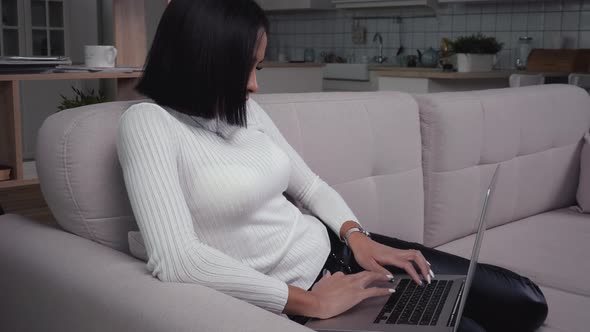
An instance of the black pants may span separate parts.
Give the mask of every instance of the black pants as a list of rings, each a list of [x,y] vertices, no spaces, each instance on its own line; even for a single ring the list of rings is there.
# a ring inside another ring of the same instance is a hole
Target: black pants
[[[493,331],[518,332],[534,331],[543,324],[548,312],[548,307],[544,296],[539,287],[527,278],[500,267],[481,263],[477,265],[473,282],[469,292],[464,312],[460,322],[459,331]],[[412,243],[372,233],[372,238],[377,242],[394,248],[419,250],[432,265],[432,270],[436,275],[449,274],[467,274],[469,264],[469,260],[424,246],[418,243]],[[332,272],[357,273],[363,270],[350,254],[350,250],[340,242],[335,234],[329,231],[331,241],[332,251],[324,267]],[[391,266],[385,266],[394,274],[405,274],[404,270]]]

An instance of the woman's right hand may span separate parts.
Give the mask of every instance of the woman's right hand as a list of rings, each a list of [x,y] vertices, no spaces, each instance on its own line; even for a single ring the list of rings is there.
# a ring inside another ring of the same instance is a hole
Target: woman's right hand
[[[367,287],[372,283],[378,281],[390,281],[389,277],[381,273],[366,271],[354,274],[346,275],[341,272],[337,272],[332,275],[329,272],[320,279],[313,287],[310,292],[315,297],[317,301],[316,313],[311,316],[322,319],[330,318],[338,315],[348,310],[366,299],[374,297],[391,295],[393,289],[376,287]]]

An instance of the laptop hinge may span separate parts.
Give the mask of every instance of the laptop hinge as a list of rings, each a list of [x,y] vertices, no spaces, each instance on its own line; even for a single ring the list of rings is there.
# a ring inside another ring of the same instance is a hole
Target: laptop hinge
[[[455,321],[458,308],[459,304],[463,294],[465,283],[465,281],[463,281],[457,297],[451,314],[448,323],[447,321],[447,326],[449,327],[454,326]]]

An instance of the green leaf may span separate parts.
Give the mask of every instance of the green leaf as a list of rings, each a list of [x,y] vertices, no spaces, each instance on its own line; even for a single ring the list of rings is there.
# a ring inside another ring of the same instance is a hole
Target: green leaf
[[[498,42],[495,37],[488,37],[479,33],[473,35],[467,36],[463,36],[459,37],[450,43],[450,47],[453,53],[487,54],[495,54],[501,51],[503,47],[503,43]]]
[[[88,105],[102,103],[106,101],[106,98],[103,92],[99,90],[97,94],[93,89],[89,91],[85,92],[72,86],[72,90],[74,91],[74,98],[69,98],[63,95],[59,95],[62,99],[61,104],[56,108],[60,111],[67,109],[75,108]]]

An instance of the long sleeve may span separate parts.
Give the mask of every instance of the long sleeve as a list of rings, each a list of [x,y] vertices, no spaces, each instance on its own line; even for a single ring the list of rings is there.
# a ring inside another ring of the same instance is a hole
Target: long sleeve
[[[203,243],[193,226],[193,220],[180,184],[182,180],[178,171],[178,144],[175,128],[170,127],[171,117],[161,108],[152,104],[143,103],[133,106],[120,119],[117,143],[117,149],[131,205],[144,240],[149,258],[148,267],[156,277],[163,281],[172,282],[197,283],[217,290],[274,312],[281,312],[286,304],[288,296],[288,288],[286,283],[259,272],[250,267]]]
[[[262,131],[270,137],[288,156],[291,162],[292,170],[287,193],[300,203],[308,210],[321,219],[338,235],[342,224],[348,220],[359,221],[339,193],[322,180],[319,176],[315,174],[282,135],[272,120],[260,106],[255,101],[249,100],[249,109],[260,126]]]

